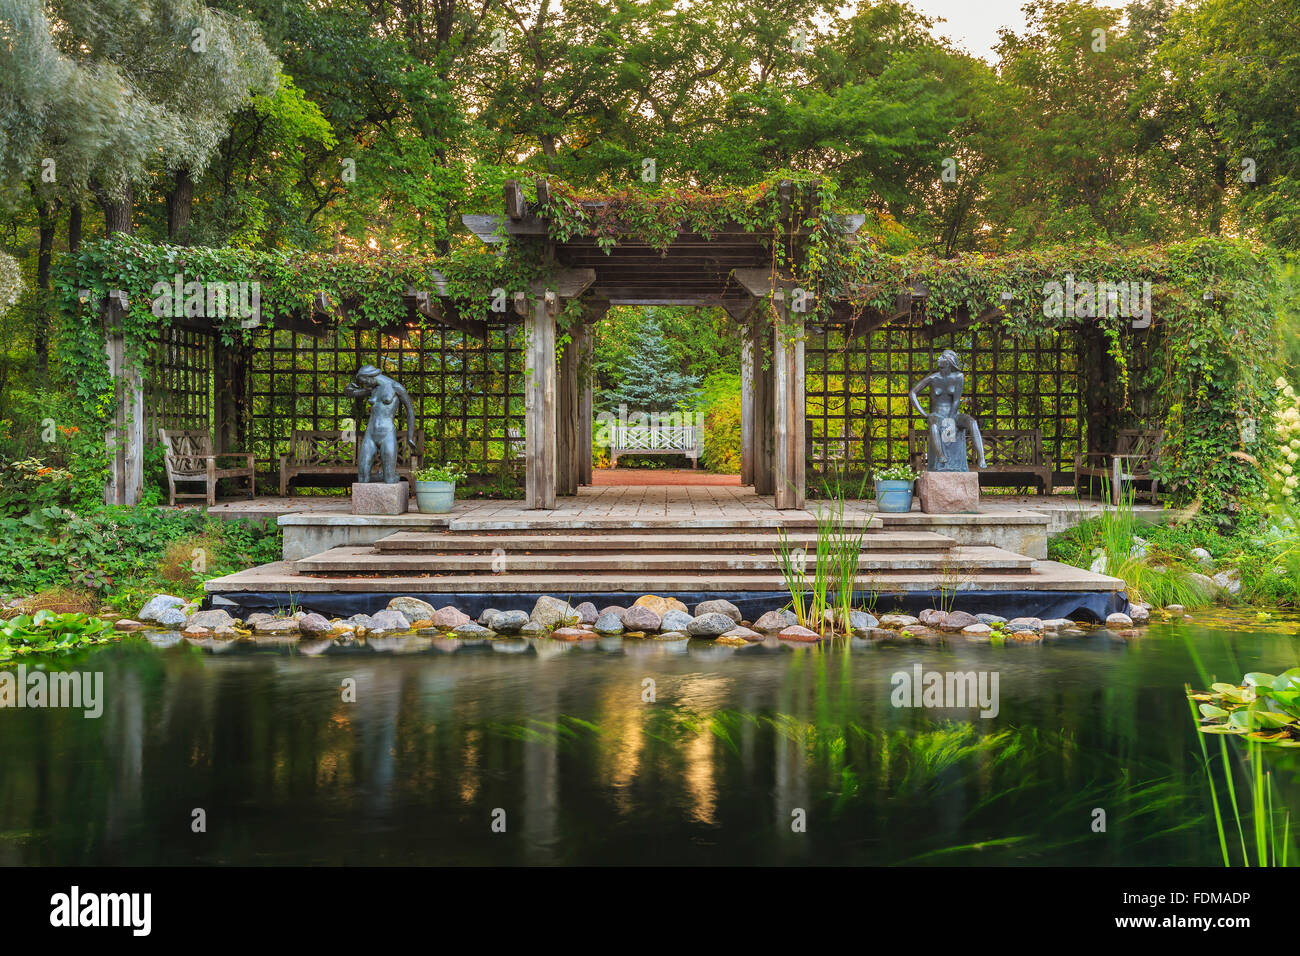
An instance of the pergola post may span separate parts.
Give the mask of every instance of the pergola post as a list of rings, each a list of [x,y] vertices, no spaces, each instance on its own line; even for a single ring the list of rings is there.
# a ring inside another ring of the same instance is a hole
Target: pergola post
[[[214,392],[213,414],[214,422],[214,451],[219,454],[245,449],[246,420],[245,416],[248,391],[248,372],[252,348],[241,342],[226,346],[217,335],[213,346]]]
[[[578,486],[589,486],[593,483],[592,441],[594,421],[593,366],[594,340],[598,323],[609,309],[609,302],[605,300],[592,300],[586,304],[581,332],[581,342],[579,352],[580,391],[578,425],[580,432],[578,462]]]
[[[806,427],[805,408],[804,326],[802,313],[791,309],[785,289],[778,289],[773,292],[772,301],[776,319],[773,328],[773,418],[774,426],[773,481],[776,508],[780,510],[803,509],[805,502],[806,461],[805,438]]]
[[[525,442],[526,504],[529,509],[553,510],[556,505],[557,490],[573,488],[565,494],[576,493],[576,455],[572,449],[576,435],[579,400],[577,349],[566,349],[566,362],[572,365],[565,379],[564,420],[560,417],[556,350],[557,320],[563,301],[578,297],[595,280],[592,269],[557,269],[544,279],[533,283],[533,304],[529,308],[522,293],[516,296],[516,310],[525,313]],[[562,440],[565,447],[562,471],[558,449]]]
[[[525,395],[526,503],[528,509],[554,510],[556,501],[556,360],[555,347],[558,298],[552,291],[536,297],[528,309],[525,324],[526,346]]]
[[[771,364],[768,360],[766,342],[771,339],[766,309],[758,309],[755,313],[748,331],[751,357],[751,379],[752,481],[756,494],[763,496],[773,494],[772,427],[773,384]]]
[[[580,480],[581,446],[581,405],[582,401],[581,358],[584,323],[580,322],[570,332],[569,340],[563,348],[559,362],[559,391],[557,453],[557,495],[576,496]]]
[[[109,292],[103,313],[106,343],[106,357],[109,374],[115,389],[114,419],[106,431],[106,448],[110,465],[105,491],[105,504],[135,506],[143,497],[143,457],[145,441],[143,375],[126,343],[123,327],[123,318],[129,306],[126,293],[115,290]]]
[[[754,351],[752,338],[749,334],[745,334],[741,344],[741,448],[740,479],[742,486],[754,485]]]

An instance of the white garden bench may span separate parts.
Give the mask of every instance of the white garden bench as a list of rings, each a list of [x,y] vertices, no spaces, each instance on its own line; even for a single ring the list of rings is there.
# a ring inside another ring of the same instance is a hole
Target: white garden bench
[[[683,455],[690,458],[692,467],[697,467],[701,452],[700,433],[701,429],[697,426],[660,426],[615,424],[611,428],[611,466],[616,468],[620,455],[652,455],[656,454]]]

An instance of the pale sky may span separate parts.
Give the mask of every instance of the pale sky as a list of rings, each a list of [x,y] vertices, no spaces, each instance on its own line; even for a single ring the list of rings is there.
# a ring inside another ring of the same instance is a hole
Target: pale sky
[[[967,52],[993,62],[992,50],[997,40],[997,32],[1000,27],[1010,27],[1017,32],[1023,32],[1025,20],[1020,7],[1025,0],[909,0],[912,6],[926,15],[935,18],[943,18],[945,22],[937,24],[934,30],[936,35],[948,37]],[[1121,7],[1125,5],[1124,0],[1099,0],[1102,6]]]

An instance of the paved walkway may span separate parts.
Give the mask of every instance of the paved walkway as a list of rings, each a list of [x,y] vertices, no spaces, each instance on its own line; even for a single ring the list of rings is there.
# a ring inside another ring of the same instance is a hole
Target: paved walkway
[[[649,469],[613,468],[613,469],[593,469],[593,485],[597,487],[610,486],[644,486],[648,485],[693,486],[731,486],[740,487],[740,475],[716,474],[697,469]]]

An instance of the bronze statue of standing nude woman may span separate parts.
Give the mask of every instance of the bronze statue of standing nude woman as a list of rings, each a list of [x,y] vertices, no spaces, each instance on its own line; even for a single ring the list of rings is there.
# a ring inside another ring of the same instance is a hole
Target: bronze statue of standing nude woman
[[[395,419],[399,404],[405,408],[407,421],[406,439],[412,450],[416,450],[414,412],[412,402],[404,387],[372,365],[365,365],[356,372],[353,381],[344,387],[344,393],[350,398],[366,398],[370,407],[369,419],[358,452],[358,483],[372,482],[371,472],[377,454],[381,460],[382,483],[395,484],[399,481],[397,466],[397,437]]]
[[[964,376],[960,369],[956,352],[948,348],[938,357],[936,369],[911,387],[909,397],[916,412],[927,420],[929,435],[927,470],[943,472],[967,472],[968,468],[965,440],[962,433],[968,436],[975,450],[979,468],[986,467],[984,448],[978,425],[972,416],[959,410],[964,384]],[[931,402],[930,412],[926,412],[919,403],[918,392],[928,386],[930,390]]]

